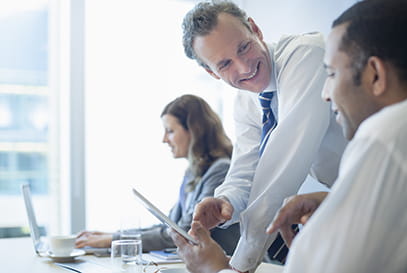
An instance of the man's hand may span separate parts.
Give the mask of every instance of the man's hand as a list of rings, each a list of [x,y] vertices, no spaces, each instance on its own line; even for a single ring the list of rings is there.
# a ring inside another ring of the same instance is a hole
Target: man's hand
[[[87,246],[101,248],[107,248],[111,246],[112,238],[113,237],[111,233],[100,232],[96,231],[95,232],[87,231],[81,231],[77,236],[76,242],[75,243],[75,247],[77,248],[81,248]]]
[[[192,245],[183,237],[172,228],[170,232],[171,237],[178,248],[177,251],[179,255],[184,261],[189,272],[194,273],[212,273],[217,272],[223,269],[229,268],[229,260],[222,249],[210,236],[209,230],[203,227],[200,222],[193,221],[189,233],[198,241],[198,245]]]
[[[284,240],[288,247],[290,247],[293,239],[296,234],[291,227],[294,224],[305,224],[326,197],[329,192],[317,192],[313,193],[300,195],[295,195],[286,199],[283,205],[277,213],[273,221],[267,229],[267,233],[270,234],[279,230]]]
[[[219,224],[231,219],[233,212],[233,208],[231,204],[224,198],[220,198],[206,197],[195,207],[193,219],[195,221],[199,221],[206,229],[210,229],[217,226]]]

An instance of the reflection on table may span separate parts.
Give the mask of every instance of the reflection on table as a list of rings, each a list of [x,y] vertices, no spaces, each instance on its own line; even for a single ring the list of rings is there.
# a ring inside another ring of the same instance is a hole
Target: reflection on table
[[[31,238],[22,238],[0,239],[0,258],[1,272],[26,273],[29,273],[70,272],[65,269],[55,264],[51,258],[47,257],[40,257],[35,254]],[[82,264],[88,263],[95,264],[101,269],[98,273],[111,272],[110,265],[110,257],[96,257],[92,255],[86,255],[75,258],[75,263]],[[262,263],[256,271],[256,273],[278,273],[282,272],[283,267],[271,264],[266,264]],[[146,273],[151,273],[155,272],[159,269],[168,268],[185,268],[184,263],[177,263],[173,264],[150,265],[146,270]]]

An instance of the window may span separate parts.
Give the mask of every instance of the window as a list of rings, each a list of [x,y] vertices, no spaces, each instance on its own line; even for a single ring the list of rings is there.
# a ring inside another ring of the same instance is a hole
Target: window
[[[162,0],[140,2],[121,0],[117,2],[70,0],[9,0],[7,8],[3,6],[0,12],[0,119],[0,206],[14,208],[0,212],[0,237],[27,235],[27,219],[20,191],[20,183],[30,183],[33,194],[33,201],[39,224],[49,231],[76,232],[85,227],[81,213],[86,210],[87,228],[114,229],[120,225],[117,215],[124,204],[129,211],[135,204],[128,186],[140,183],[146,196],[151,196],[159,184],[158,206],[167,211],[176,199],[178,189],[187,161],[173,159],[166,145],[161,143],[163,132],[160,116],[163,106],[180,94],[191,93],[204,97],[220,115],[230,117],[229,108],[221,101],[235,94],[220,81],[215,81],[193,61],[186,58],[181,45],[181,19],[194,3],[188,1]],[[86,176],[86,209],[84,202],[82,167]],[[86,154],[86,161],[77,163],[75,152]],[[141,223],[156,222],[145,210],[141,210],[147,218]],[[84,74],[76,68],[81,61],[86,64]],[[79,111],[78,103],[84,103],[85,119]],[[85,53],[76,45],[86,40]],[[85,13],[86,23],[78,19],[80,13]],[[81,124],[75,127],[75,122],[86,123],[86,135]],[[83,133],[86,137],[85,142],[76,138]],[[169,198],[162,198],[164,192],[168,193]],[[153,104],[150,97],[156,97]],[[77,87],[83,84],[84,90]],[[82,200],[75,203],[75,198]],[[160,172],[155,171],[160,166]]]
[[[227,88],[223,81],[216,81],[194,61],[187,58],[183,52],[181,23],[184,16],[194,5],[193,1],[158,0],[141,2],[122,0],[118,1],[90,1],[86,2],[85,97],[86,137],[85,141],[86,157],[86,196],[87,228],[101,230],[117,230],[124,216],[139,217],[143,226],[158,222],[143,208],[138,206],[137,202],[131,194],[131,187],[135,186],[163,211],[167,213],[177,199],[179,187],[187,164],[185,159],[174,159],[167,145],[162,143],[163,131],[160,114],[166,104],[182,94],[190,93],[204,97],[222,118],[226,117],[231,121],[230,107],[224,104],[224,100],[232,101],[232,97],[236,92]],[[233,129],[227,125],[228,134],[232,137]]]
[[[55,90],[51,90],[49,82],[49,6],[47,0],[14,0],[3,3],[0,13],[0,207],[9,209],[2,209],[0,219],[0,237],[23,236],[28,234],[27,219],[20,188],[23,183],[30,183],[33,196],[33,200],[42,230],[50,226],[55,213],[50,204],[53,192],[50,185],[59,181],[52,179],[57,171],[51,168],[50,159],[57,148],[53,139],[55,130],[54,126],[57,116],[52,112]]]

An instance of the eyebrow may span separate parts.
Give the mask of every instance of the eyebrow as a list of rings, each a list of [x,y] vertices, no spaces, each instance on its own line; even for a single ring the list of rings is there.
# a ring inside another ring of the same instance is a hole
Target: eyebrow
[[[242,41],[239,43],[237,50],[239,51],[242,47],[243,47],[249,44],[251,41],[250,39],[246,39]]]

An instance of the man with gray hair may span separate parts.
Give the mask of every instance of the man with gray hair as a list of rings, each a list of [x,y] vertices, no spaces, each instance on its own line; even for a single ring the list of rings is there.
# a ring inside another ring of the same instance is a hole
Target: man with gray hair
[[[285,198],[296,193],[308,174],[328,186],[332,185],[337,176],[339,161],[346,143],[339,127],[334,120],[334,115],[330,108],[330,103],[322,101],[320,95],[326,76],[322,63],[324,52],[324,42],[321,34],[313,33],[284,37],[275,44],[266,44],[263,39],[263,34],[253,19],[247,16],[237,5],[227,1],[198,3],[185,17],[183,23],[183,43],[186,55],[195,60],[215,79],[221,79],[233,87],[239,89],[235,102],[236,140],[231,166],[224,184],[216,189],[215,198],[204,199],[195,209],[194,220],[199,221],[207,230],[221,224],[225,226],[240,221],[241,227],[241,238],[230,262],[233,267],[241,271],[253,270],[262,260],[267,249],[271,258],[284,263],[287,251],[281,238],[276,239],[277,233],[268,235],[264,232]]]

